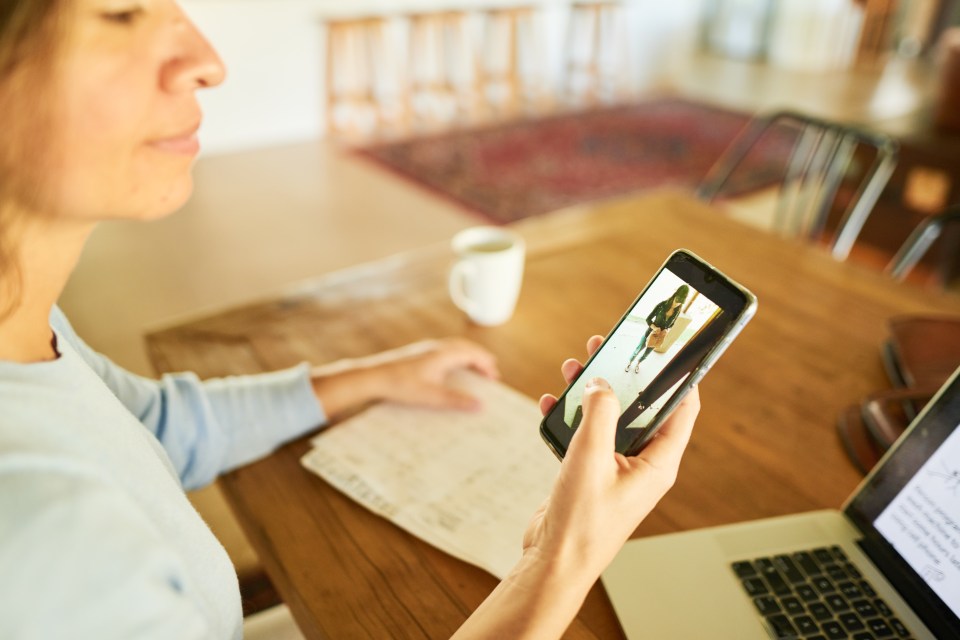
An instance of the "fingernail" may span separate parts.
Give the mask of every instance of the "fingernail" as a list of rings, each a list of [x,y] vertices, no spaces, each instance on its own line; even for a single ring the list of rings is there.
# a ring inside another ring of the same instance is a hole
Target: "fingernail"
[[[587,389],[599,389],[610,390],[610,385],[604,378],[596,377],[589,380],[586,385]]]

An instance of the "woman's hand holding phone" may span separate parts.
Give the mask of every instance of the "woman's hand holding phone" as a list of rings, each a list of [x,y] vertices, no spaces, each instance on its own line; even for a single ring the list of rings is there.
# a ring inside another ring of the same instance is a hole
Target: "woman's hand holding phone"
[[[648,446],[636,456],[626,457],[612,450],[621,405],[605,380],[595,379],[587,382],[583,405],[583,422],[573,437],[552,494],[535,515],[524,537],[524,553],[545,554],[555,558],[572,558],[595,578],[610,562],[633,531],[674,483],[681,458],[687,444],[700,406],[696,387],[683,400]],[[568,385],[582,370],[580,362],[571,358],[562,364],[561,371]],[[551,394],[540,398],[540,410],[545,416],[558,400]],[[603,343],[603,336],[593,336],[587,343],[588,357]]]
[[[700,407],[697,389],[693,389],[671,415],[647,447],[634,457],[627,457],[613,450],[620,410],[619,402],[607,383],[598,379],[588,383],[583,400],[583,419],[570,444],[550,496],[535,513],[524,535],[522,559],[457,632],[455,639],[497,637],[546,639],[561,637],[580,608],[587,593],[641,521],[673,484]],[[567,384],[583,370],[580,362],[571,358],[560,367]],[[541,412],[546,414],[558,400],[547,394],[540,399]],[[588,355],[592,355],[604,340],[596,335],[587,342]]]

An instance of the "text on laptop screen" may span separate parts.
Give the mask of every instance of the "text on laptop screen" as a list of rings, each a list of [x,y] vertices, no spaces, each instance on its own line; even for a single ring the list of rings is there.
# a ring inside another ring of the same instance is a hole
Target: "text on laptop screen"
[[[936,450],[874,521],[874,527],[957,616],[960,617],[960,430],[954,429],[952,433]]]

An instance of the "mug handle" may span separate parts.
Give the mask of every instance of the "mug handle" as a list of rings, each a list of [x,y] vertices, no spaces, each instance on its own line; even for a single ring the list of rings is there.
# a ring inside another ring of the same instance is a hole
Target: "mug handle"
[[[448,282],[449,291],[451,298],[456,306],[463,311],[469,314],[476,308],[476,303],[466,295],[464,287],[464,281],[472,275],[477,273],[477,267],[471,263],[462,261],[455,264],[451,269]]]

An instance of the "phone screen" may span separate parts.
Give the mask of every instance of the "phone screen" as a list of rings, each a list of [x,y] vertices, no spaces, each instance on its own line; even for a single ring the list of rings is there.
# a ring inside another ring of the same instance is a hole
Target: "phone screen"
[[[582,398],[586,381],[600,376],[609,382],[620,402],[621,412],[617,431],[616,450],[629,455],[634,453],[679,400],[679,396],[691,386],[686,383],[719,355],[718,344],[732,338],[752,314],[756,298],[689,252],[680,251],[674,253],[643,291],[586,366],[561,397],[557,405],[543,421],[541,432],[549,445],[562,457],[582,417]]]

